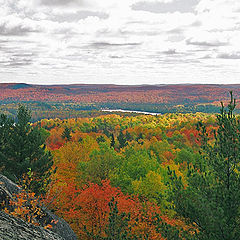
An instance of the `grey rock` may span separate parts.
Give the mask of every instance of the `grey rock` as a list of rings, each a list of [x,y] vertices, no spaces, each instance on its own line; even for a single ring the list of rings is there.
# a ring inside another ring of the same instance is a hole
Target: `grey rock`
[[[43,227],[54,222],[57,224],[52,224],[53,228],[52,226],[51,232],[53,232],[60,236],[61,236],[62,239],[67,240],[77,240],[77,239],[76,235],[67,223],[67,222],[53,213],[44,206],[41,206],[43,217],[38,221],[39,225]],[[14,194],[19,194],[17,193],[21,192],[21,188],[16,184],[4,176],[0,174],[0,207],[2,203],[3,205],[9,209],[13,207],[9,205],[8,201],[12,198]],[[25,238],[29,240],[35,238]],[[19,238],[22,239],[26,239],[24,238]],[[2,240],[1,237],[0,240]],[[4,237],[3,240],[5,240]]]
[[[63,238],[56,234],[51,231],[44,229],[45,228],[35,226],[31,224],[27,223],[20,219],[16,218],[1,211],[0,212],[0,240],[63,240]]]

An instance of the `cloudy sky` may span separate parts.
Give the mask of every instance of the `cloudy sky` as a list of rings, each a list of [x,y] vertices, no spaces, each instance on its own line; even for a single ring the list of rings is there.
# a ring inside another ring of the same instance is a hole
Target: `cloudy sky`
[[[0,0],[0,82],[19,82],[43,84],[70,83],[100,83],[133,84],[193,83],[240,83],[240,0]]]

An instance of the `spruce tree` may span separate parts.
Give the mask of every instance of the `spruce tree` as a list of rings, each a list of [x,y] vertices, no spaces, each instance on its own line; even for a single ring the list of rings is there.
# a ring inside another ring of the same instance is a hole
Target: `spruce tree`
[[[200,132],[201,140],[201,149],[202,161],[197,167],[189,166],[188,177],[188,186],[183,186],[181,179],[176,176],[176,174],[169,169],[169,173],[171,177],[173,194],[172,198],[176,213],[185,218],[186,222],[198,229],[195,233],[196,239],[203,240],[236,240],[240,239],[240,230],[239,226],[240,220],[240,143],[240,122],[233,113],[236,105],[231,92],[231,100],[226,110],[222,103],[221,113],[217,115],[217,130],[214,134],[214,142],[210,141],[210,136],[203,124],[199,123],[198,128]]]
[[[117,138],[119,142],[119,148],[122,148],[126,146],[127,144],[126,139],[122,131],[120,131],[120,133]]]
[[[0,169],[1,173],[5,175],[13,181],[18,182],[22,179],[22,177],[30,171],[32,172],[35,180],[31,182],[31,186],[28,187],[36,193],[41,193],[44,191],[44,187],[48,184],[49,180],[48,180],[51,173],[51,168],[53,164],[52,157],[49,151],[45,150],[46,146],[44,145],[45,140],[40,130],[36,127],[32,127],[30,123],[31,116],[31,112],[23,106],[21,104],[18,109],[17,117],[16,121],[10,118],[3,114],[1,114],[0,119]]]

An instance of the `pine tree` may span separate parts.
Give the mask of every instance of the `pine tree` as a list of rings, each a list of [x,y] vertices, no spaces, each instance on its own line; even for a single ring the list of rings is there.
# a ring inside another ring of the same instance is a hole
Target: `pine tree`
[[[63,132],[61,137],[64,139],[68,139],[66,140],[69,141],[72,139],[71,133],[71,129],[67,127],[66,126]]]
[[[6,115],[2,114],[0,116],[0,171],[3,171],[4,169],[5,164],[4,163],[8,161],[6,154],[8,152],[8,148],[7,144],[6,144],[10,137],[10,131],[9,131],[13,126],[14,122],[13,119],[8,118]]]
[[[236,105],[231,92],[231,100],[226,111],[222,103],[221,113],[217,117],[217,124],[218,128],[214,135],[214,143],[209,142],[209,135],[205,127],[201,122],[198,126],[200,133],[202,143],[201,148],[202,161],[199,167],[189,166],[188,177],[188,186],[184,187],[180,179],[176,177],[176,174],[169,169],[174,193],[172,197],[176,213],[185,218],[186,222],[196,227],[200,231],[195,233],[196,239],[203,240],[235,240],[240,239],[240,230],[239,226],[240,216],[240,130],[240,122],[233,113]]]
[[[36,127],[32,127],[30,123],[31,115],[30,111],[25,108],[24,106],[20,105],[18,109],[17,117],[16,121],[10,118],[3,114],[0,117],[0,127],[1,131],[0,136],[0,169],[1,173],[5,175],[12,180],[16,182],[20,181],[23,176],[27,174],[30,169],[33,174],[35,181],[31,181],[31,186],[28,187],[36,193],[40,193],[44,191],[44,187],[48,183],[51,172],[50,170],[53,164],[51,153],[47,151],[46,152],[44,144],[45,140],[40,130]]]

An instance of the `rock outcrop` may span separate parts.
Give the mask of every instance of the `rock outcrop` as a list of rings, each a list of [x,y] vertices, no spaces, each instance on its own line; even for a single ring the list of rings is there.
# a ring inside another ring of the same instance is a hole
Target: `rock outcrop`
[[[37,227],[31,224],[27,223],[20,219],[16,218],[1,211],[0,212],[0,240],[65,240],[57,234],[53,232],[40,227]]]
[[[56,223],[52,225],[51,231],[49,230],[46,231],[45,229],[37,227],[31,224],[25,223],[22,220],[14,218],[0,211],[1,214],[0,219],[0,240],[4,239],[5,240],[12,239],[10,240],[21,239],[35,240],[42,239],[53,239],[74,240],[78,240],[75,234],[68,224],[61,218],[60,218],[43,206],[42,205],[41,211],[42,209],[43,216],[39,222],[39,225],[43,227],[47,224],[51,224],[51,222]],[[6,206],[3,207],[11,208],[12,206],[8,205],[8,199],[12,199],[13,195],[20,193],[21,189],[20,187],[4,176],[0,174],[0,207],[2,203]],[[27,236],[26,234],[33,232],[34,236],[29,238],[17,238],[11,237],[11,232],[20,232],[23,231],[25,236]],[[5,237],[6,238],[1,238],[4,231],[8,231],[7,226],[7,222],[9,219],[9,226],[13,223],[12,228],[16,230],[12,231],[9,232],[10,235]],[[48,238],[38,237],[42,234],[47,234],[45,236],[50,233],[53,233],[52,238]],[[2,228],[5,226],[5,230]],[[27,230],[28,228],[29,226],[29,230]],[[58,236],[58,238],[55,237]]]

